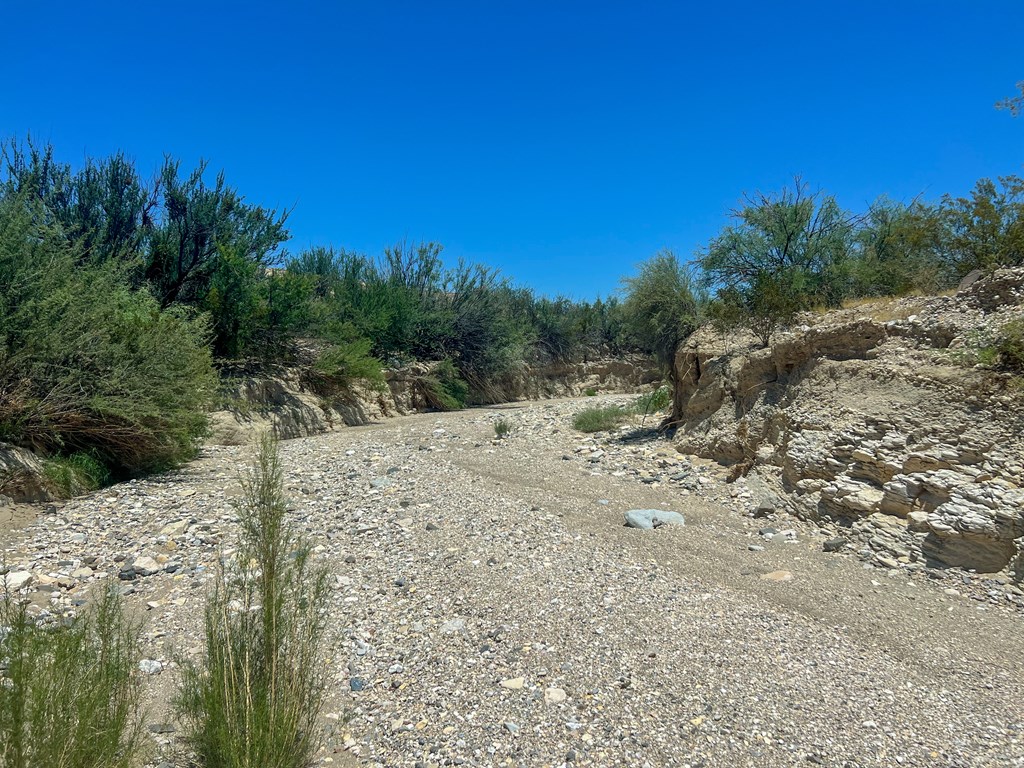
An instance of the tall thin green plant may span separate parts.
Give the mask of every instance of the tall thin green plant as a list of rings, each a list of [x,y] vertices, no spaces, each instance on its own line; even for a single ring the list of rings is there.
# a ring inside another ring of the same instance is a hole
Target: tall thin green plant
[[[309,764],[319,745],[319,720],[325,697],[324,644],[328,590],[326,569],[312,562],[310,545],[287,522],[282,469],[276,443],[267,435],[259,442],[253,468],[242,479],[243,497],[237,508],[240,520],[240,542],[233,558],[223,558],[205,613],[205,655],[199,663],[183,660],[181,687],[176,705],[195,753],[206,768],[302,768]]]
[[[141,688],[137,670],[140,624],[127,617],[116,591],[107,590],[94,606],[70,622],[42,622],[29,615],[27,605],[10,592],[0,595],[0,768],[127,768],[138,765],[143,746]]]

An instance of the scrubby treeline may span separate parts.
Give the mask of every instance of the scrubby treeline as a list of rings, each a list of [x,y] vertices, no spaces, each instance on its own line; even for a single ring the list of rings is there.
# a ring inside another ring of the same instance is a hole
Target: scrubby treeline
[[[767,345],[776,326],[788,321],[796,312],[816,307],[833,308],[850,299],[939,292],[953,287],[971,271],[1024,264],[1024,179],[1009,175],[995,181],[980,179],[968,197],[943,196],[938,202],[878,200],[865,211],[856,214],[842,208],[832,195],[810,192],[801,180],[778,193],[749,195],[722,231],[697,253],[695,261],[702,285],[714,293],[707,306],[708,316],[724,328],[744,323]]]
[[[527,362],[561,359],[632,345],[618,300],[585,302],[543,298],[478,264],[444,265],[439,244],[398,245],[375,257],[327,247],[287,254],[287,212],[251,204],[219,174],[213,178],[204,164],[190,171],[168,157],[152,179],[145,179],[125,155],[86,161],[78,171],[55,158],[51,147],[8,141],[0,153],[0,440],[29,447],[51,458],[47,474],[67,493],[97,485],[106,477],[152,471],[188,459],[205,428],[205,409],[217,388],[216,368],[221,360],[307,363],[328,386],[342,386],[357,378],[381,382],[381,366],[417,360],[445,361],[437,374],[446,381],[436,405],[453,408],[486,396],[486,382]]]
[[[836,308],[851,300],[941,292],[953,288],[972,271],[988,272],[1002,266],[1024,265],[1024,179],[1009,175],[995,181],[980,179],[967,198],[946,195],[933,204],[918,199],[907,204],[882,198],[859,214],[843,209],[832,195],[811,191],[800,180],[779,192],[748,195],[720,232],[685,264],[671,252],[663,252],[641,265],[636,276],[624,280],[627,295],[624,306],[634,332],[663,363],[669,375],[676,349],[695,329],[708,322],[723,331],[746,327],[767,347],[777,328],[788,324],[800,310]],[[1002,364],[1013,365],[1021,331],[1008,326],[998,347]]]
[[[669,373],[676,348],[698,325],[709,321],[725,329],[744,325],[768,345],[774,330],[805,308],[837,306],[851,298],[943,290],[972,270],[1024,263],[1024,179],[980,180],[968,197],[901,203],[881,200],[856,215],[799,182],[779,193],[749,196],[721,232],[685,264],[669,252],[655,256],[624,282],[624,298],[584,302],[540,297],[483,265],[444,263],[437,243],[399,244],[374,257],[326,246],[288,254],[287,212],[254,205],[203,164],[189,171],[168,157],[152,179],[145,179],[124,155],[86,161],[78,171],[54,158],[51,148],[8,141],[0,154],[0,441],[27,446],[48,457],[51,481],[68,492],[95,486],[105,479],[174,465],[191,455],[206,426],[205,411],[217,388],[216,366],[226,360],[301,362],[327,387],[342,387],[357,379],[381,383],[381,367],[419,360],[439,361],[433,405],[446,409],[488,399],[489,384],[523,365],[633,349],[652,353]]]

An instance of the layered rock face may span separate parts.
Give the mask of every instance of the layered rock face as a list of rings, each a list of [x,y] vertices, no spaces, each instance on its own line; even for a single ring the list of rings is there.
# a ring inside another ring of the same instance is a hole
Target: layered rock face
[[[886,561],[922,562],[935,567],[956,566],[988,573],[1006,572],[1019,578],[1024,574],[1024,396],[1015,377],[974,366],[978,348],[988,344],[1003,324],[1024,315],[1024,270],[1015,268],[976,281],[954,296],[879,301],[825,314],[801,316],[799,326],[777,337],[770,349],[757,349],[752,339],[720,336],[706,329],[695,334],[677,356],[674,413],[678,449],[732,466],[734,475],[754,471],[777,493],[782,507],[800,517],[845,529]]]

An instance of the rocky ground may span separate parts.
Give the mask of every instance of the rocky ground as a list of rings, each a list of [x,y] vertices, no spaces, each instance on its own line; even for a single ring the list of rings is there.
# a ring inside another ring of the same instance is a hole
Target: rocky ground
[[[680,456],[669,443],[639,425],[589,438],[571,429],[571,415],[589,405],[629,399],[599,397],[406,417],[281,444],[295,521],[311,536],[333,573],[331,685],[321,765],[694,766],[1024,766],[1024,668],[1021,663],[1021,599],[1013,586],[962,571],[930,571],[916,563],[884,562],[834,539],[835,534],[771,511],[753,480],[727,484],[717,465]],[[165,765],[185,765],[168,705],[176,677],[174,654],[199,652],[199,617],[217,553],[236,535],[231,501],[250,453],[245,447],[212,447],[180,473],[122,485],[48,509],[26,526],[25,507],[0,523],[8,579],[47,611],[73,609],[99,580],[117,578],[131,605],[146,614],[145,656],[152,738]],[[623,527],[623,514],[634,507],[682,512],[687,525],[641,530]],[[493,439],[499,418],[513,426],[506,440]]]

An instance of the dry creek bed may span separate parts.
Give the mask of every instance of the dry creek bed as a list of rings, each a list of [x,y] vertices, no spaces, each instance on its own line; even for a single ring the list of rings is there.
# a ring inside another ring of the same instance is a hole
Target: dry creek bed
[[[980,576],[861,561],[853,545],[828,554],[822,546],[833,534],[782,516],[754,520],[748,513],[762,500],[743,481],[728,485],[717,467],[681,456],[649,430],[587,437],[571,429],[571,416],[585,406],[624,400],[601,397],[412,416],[281,444],[294,520],[313,541],[332,574],[329,688],[320,765],[473,766],[1024,766],[1024,711],[1020,595],[1012,586]],[[238,473],[250,460],[249,448],[210,448],[181,472],[121,485],[47,509],[28,522],[23,509],[1,528],[8,574],[29,574],[22,588],[43,611],[73,611],[103,579],[117,579],[131,606],[145,615],[145,674],[155,766],[186,766],[169,703],[176,679],[175,654],[199,652],[201,608],[219,550],[232,544]],[[644,531],[623,527],[623,513],[635,507],[682,512],[687,525]],[[496,441],[493,424],[501,418],[512,425],[511,435]]]

